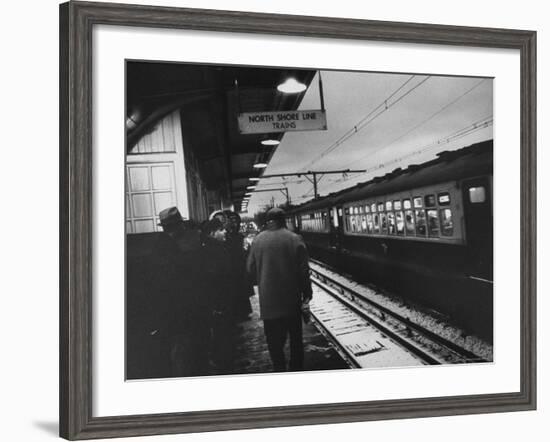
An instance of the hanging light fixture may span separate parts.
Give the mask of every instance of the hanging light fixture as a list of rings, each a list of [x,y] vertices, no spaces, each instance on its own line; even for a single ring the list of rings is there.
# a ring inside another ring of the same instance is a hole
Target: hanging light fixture
[[[252,177],[248,179],[253,182],[257,182],[261,179],[257,177]]]
[[[271,139],[266,139],[261,141],[261,144],[265,146],[276,146],[280,144],[280,142],[279,140]]]
[[[288,78],[285,82],[278,85],[277,88],[280,92],[290,94],[303,92],[307,88],[305,84],[298,82],[296,79],[292,78]]]
[[[257,163],[252,166],[255,168],[263,168],[267,167],[267,163]]]

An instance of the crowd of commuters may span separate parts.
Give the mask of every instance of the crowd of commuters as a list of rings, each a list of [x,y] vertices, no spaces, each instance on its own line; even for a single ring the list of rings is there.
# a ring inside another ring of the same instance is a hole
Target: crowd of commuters
[[[214,212],[208,220],[199,225],[183,218],[175,206],[162,211],[158,216],[163,230],[154,251],[154,307],[151,312],[155,328],[150,331],[162,349],[161,377],[178,376],[198,376],[210,374],[234,374],[235,349],[239,323],[250,318],[252,312],[250,298],[254,294],[253,285],[258,285],[260,300],[260,314],[263,321],[266,340],[275,371],[285,371],[287,367],[283,349],[286,339],[290,335],[290,370],[303,369],[303,353],[301,311],[311,298],[307,252],[304,244],[300,237],[284,228],[284,213],[280,208],[268,211],[264,228],[255,238],[249,250],[245,250],[244,235],[240,232],[241,220],[238,214],[229,210]]]

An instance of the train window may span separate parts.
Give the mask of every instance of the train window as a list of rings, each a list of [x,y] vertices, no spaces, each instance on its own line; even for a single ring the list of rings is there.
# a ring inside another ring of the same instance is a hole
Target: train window
[[[370,209],[368,205],[365,205],[365,209],[364,207],[365,213],[370,213]]]
[[[396,231],[398,235],[404,235],[405,228],[404,221],[403,213],[404,212],[400,211],[395,212]]]
[[[361,231],[365,233],[367,232],[367,227],[366,216],[364,215],[362,215],[361,220]]]
[[[371,232],[372,234],[374,229],[373,220],[373,216],[372,214],[368,214],[366,215],[367,223],[367,233],[371,234]]]
[[[404,201],[403,199],[403,208],[406,209],[411,209],[411,201],[409,199],[405,199]]]
[[[417,210],[415,211],[416,221],[416,234],[419,236],[426,236],[426,230],[427,232],[426,223],[426,215],[424,210]]]
[[[349,213],[349,209],[347,206],[345,209],[345,214],[348,215]],[[340,214],[341,216],[341,213]]]
[[[413,212],[412,210],[407,210],[405,213],[405,222],[406,234],[409,235],[413,235],[414,237],[415,229],[415,224]]]
[[[440,209],[441,236],[453,236],[453,227],[452,214],[451,209],[447,208],[443,209]]]
[[[425,207],[434,207],[436,206],[436,202],[435,195],[431,194],[424,196],[425,203]]]
[[[414,197],[413,199],[413,203],[415,208],[419,208],[423,207],[422,197],[418,196],[420,197]]]
[[[372,203],[371,206],[371,212],[373,212],[373,213],[377,211],[376,203]]]
[[[338,210],[338,215],[341,216],[342,216],[342,210],[340,207]]]
[[[400,200],[396,200],[393,202],[394,210],[401,210],[402,206],[401,207],[401,202]]]
[[[374,231],[375,233],[379,233],[380,232],[379,221],[379,216],[380,215],[376,214],[374,216]]]
[[[446,206],[450,205],[450,196],[448,192],[444,192],[446,193],[439,193],[438,196],[438,204],[441,206]]]
[[[393,212],[389,212],[387,215],[388,223],[388,233],[392,235],[396,235],[395,216]]]
[[[392,210],[392,203],[391,201],[388,201],[385,203],[385,207],[386,211]]]
[[[361,213],[362,214],[364,209],[363,206],[359,206],[359,213]]]
[[[470,202],[475,204],[478,203],[484,203],[486,200],[486,196],[485,187],[479,186],[481,187],[470,187],[469,190],[469,196]]]
[[[428,232],[428,236],[433,237],[439,237],[439,221],[438,217],[437,210],[433,209],[431,210],[427,210]]]
[[[382,203],[378,203],[378,211],[380,212],[384,211],[384,204]]]
[[[380,221],[381,233],[383,234],[387,234],[388,232],[387,218],[385,213],[381,213],[380,216]]]

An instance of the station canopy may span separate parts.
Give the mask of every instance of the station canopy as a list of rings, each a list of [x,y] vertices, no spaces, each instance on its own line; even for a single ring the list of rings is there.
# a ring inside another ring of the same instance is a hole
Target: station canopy
[[[192,149],[208,191],[221,191],[225,200],[233,203],[234,207],[238,210],[252,178],[261,176],[264,169],[253,168],[254,164],[269,162],[277,147],[261,145],[262,140],[271,139],[280,140],[285,133],[261,134],[240,134],[237,115],[244,112],[288,111],[297,109],[304,94],[283,94],[277,90],[277,86],[289,78],[294,78],[308,87],[317,71],[289,69],[207,65],[199,64],[143,62],[128,61],[127,66],[127,122],[126,126],[127,152],[130,152],[143,135],[151,131],[162,118],[179,109],[182,122],[183,145],[185,149]]]

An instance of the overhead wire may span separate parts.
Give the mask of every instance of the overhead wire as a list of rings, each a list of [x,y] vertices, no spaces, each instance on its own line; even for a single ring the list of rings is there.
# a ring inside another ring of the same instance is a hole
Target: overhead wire
[[[388,104],[391,99],[417,76],[412,75],[398,88],[364,117],[360,120],[351,128],[347,131],[337,140],[329,146],[319,155],[301,169],[305,170],[333,151],[354,135],[367,126],[373,121],[407,96],[427,81],[431,76],[425,78],[394,101]],[[379,113],[375,113],[380,109]]]
[[[450,107],[455,104],[478,87],[488,79],[483,79],[457,97],[437,110],[427,118],[416,125],[401,135],[390,142],[379,148],[366,154],[367,155],[358,158],[342,167],[348,167],[353,164],[355,166],[358,162],[370,157],[392,145],[406,136],[413,132],[417,129],[430,121],[438,115],[442,113]]]
[[[421,154],[444,143],[447,144],[453,141],[455,141],[492,125],[493,123],[493,116],[488,116],[474,122],[450,134],[409,153],[369,168],[364,171],[361,175],[353,177],[354,180],[358,178],[362,175],[368,174],[385,168],[390,165],[398,163],[404,160]],[[335,183],[348,181],[351,179],[345,179],[341,178]],[[328,188],[324,188],[325,192],[329,190]]]

